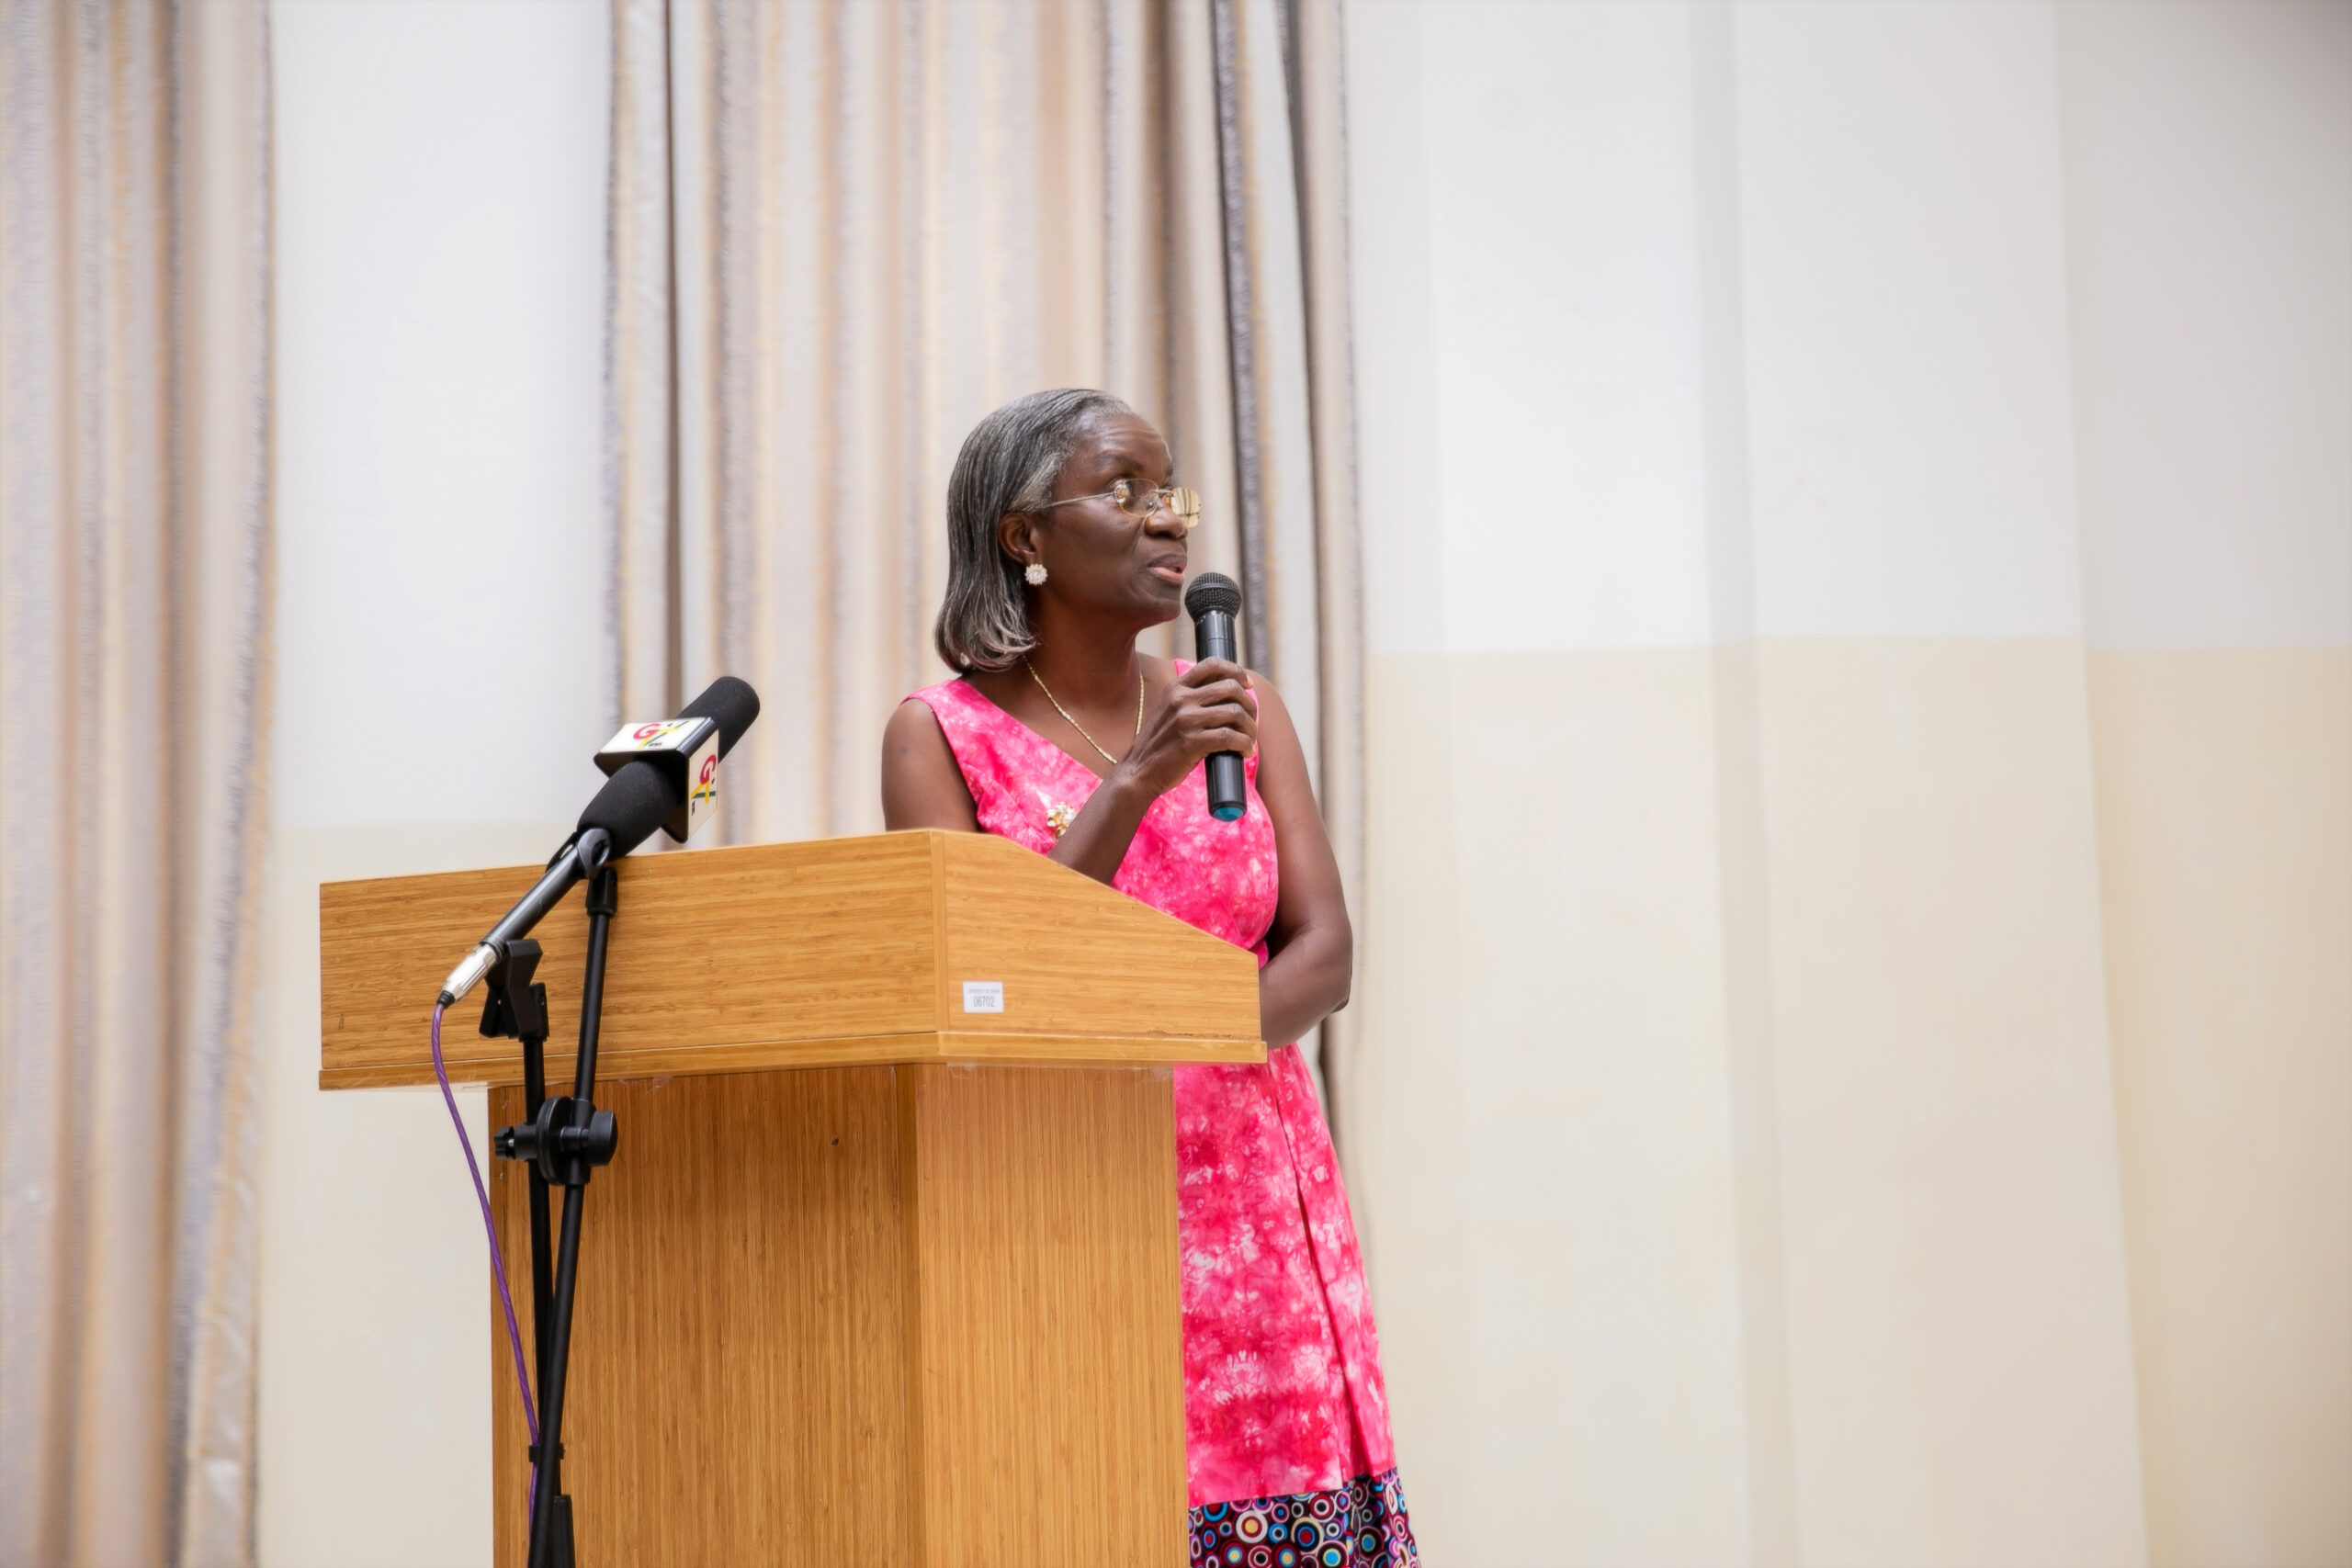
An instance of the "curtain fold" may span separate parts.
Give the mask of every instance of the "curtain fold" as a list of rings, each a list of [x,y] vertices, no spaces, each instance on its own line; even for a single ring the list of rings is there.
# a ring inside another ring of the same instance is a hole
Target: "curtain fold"
[[[1281,686],[1299,728],[1359,937],[1357,994],[1363,994],[1363,654],[1349,302],[1340,25],[1337,0],[1214,0],[1236,469],[1243,583],[1254,658]],[[1328,1108],[1343,1156],[1354,1126],[1345,1078],[1356,1021],[1344,1010],[1324,1023],[1315,1051]]]
[[[606,628],[608,724],[616,728],[627,718],[673,713],[684,699],[678,656],[675,347],[668,28],[663,5],[640,1],[614,9],[605,365],[605,495],[607,522]]]
[[[1318,704],[1318,800],[1339,862],[1356,939],[1356,997],[1365,996],[1364,971],[1373,959],[1361,900],[1365,886],[1364,640],[1357,475],[1342,32],[1339,0],[1299,0],[1295,9],[1292,81],[1306,342],[1309,429],[1313,442]],[[1360,1109],[1349,1077],[1360,1034],[1359,1013],[1352,1009],[1332,1015],[1321,1030],[1319,1064],[1338,1146],[1343,1156],[1355,1145]]]
[[[0,714],[35,754],[0,778],[0,1563],[243,1562],[251,1559],[256,1094],[252,1034],[268,706],[269,507],[267,10],[258,2],[146,6],[0,0]]]
[[[610,430],[613,689],[628,717],[663,709],[653,698],[733,671],[761,690],[764,715],[734,761],[718,838],[741,841],[878,830],[879,730],[900,696],[941,676],[929,635],[944,583],[945,478],[964,433],[993,406],[1041,387],[1088,384],[1123,395],[1168,434],[1179,469],[1207,499],[1193,562],[1245,584],[1245,653],[1280,684],[1298,722],[1351,894],[1362,881],[1361,668],[1336,0],[1091,0],[934,5],[920,0],[616,0]]]

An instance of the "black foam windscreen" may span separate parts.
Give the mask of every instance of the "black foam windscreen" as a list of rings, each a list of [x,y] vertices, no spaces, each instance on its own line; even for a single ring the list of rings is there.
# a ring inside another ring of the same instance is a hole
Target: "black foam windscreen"
[[[1186,592],[1184,604],[1187,615],[1196,621],[1205,614],[1220,612],[1238,619],[1242,604],[1240,590],[1233,580],[1219,573],[1203,573],[1194,580]]]
[[[662,826],[677,804],[677,786],[662,768],[650,761],[633,761],[617,769],[583,809],[577,825],[580,830],[602,827],[612,838],[611,854],[615,859],[630,852]]]
[[[717,720],[720,729],[719,754],[724,757],[758,717],[761,703],[754,690],[741,679],[729,675],[720,677],[680,710],[680,717],[708,717]]]
[[[680,787],[670,773],[650,761],[632,761],[614,772],[578,819],[577,829],[603,828],[612,838],[612,857],[626,855],[659,829],[681,802]],[[756,719],[761,703],[752,686],[737,677],[722,676],[680,710],[679,717],[709,717],[719,725],[719,755],[725,756]]]

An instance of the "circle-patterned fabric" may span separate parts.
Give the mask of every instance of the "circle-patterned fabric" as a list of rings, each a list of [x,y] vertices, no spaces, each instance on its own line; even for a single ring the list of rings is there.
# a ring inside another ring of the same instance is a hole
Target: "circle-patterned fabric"
[[[1419,1560],[1396,1470],[1392,1468],[1376,1476],[1358,1476],[1341,1489],[1196,1506],[1190,1511],[1192,1568],[1418,1568]]]

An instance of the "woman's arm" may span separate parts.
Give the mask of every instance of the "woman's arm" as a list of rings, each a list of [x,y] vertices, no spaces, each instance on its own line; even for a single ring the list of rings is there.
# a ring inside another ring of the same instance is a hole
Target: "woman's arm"
[[[932,829],[970,832],[979,831],[976,807],[934,712],[920,698],[909,698],[896,710],[886,727],[882,763],[882,792],[886,829]]]
[[[1251,683],[1260,699],[1258,724],[1260,759],[1257,786],[1274,829],[1280,864],[1278,905],[1268,943],[1272,956],[1260,976],[1262,1037],[1272,1045],[1295,1041],[1349,1001],[1352,978],[1352,934],[1337,863],[1314,796],[1302,747],[1284,704],[1262,675],[1254,675]]]

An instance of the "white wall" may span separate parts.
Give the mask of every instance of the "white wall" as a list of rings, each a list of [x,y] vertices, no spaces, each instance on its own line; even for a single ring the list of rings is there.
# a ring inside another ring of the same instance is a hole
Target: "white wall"
[[[1367,166],[1399,184],[1357,191],[1359,314],[1375,325],[1360,336],[1367,424],[1405,437],[1363,443],[1365,488],[1400,502],[1366,512],[1367,628],[1376,651],[1432,645],[1464,649],[1685,645],[1703,640],[1706,609],[1687,17],[1623,6],[1466,5],[1434,15],[1408,7],[1364,6],[1350,12],[1351,139]]]
[[[2311,1482],[2352,1451],[2352,1341],[2340,1332],[2352,1264],[2352,1148],[2291,1096],[2352,1085],[2352,8],[2216,5],[1366,3],[1345,7],[1372,748],[1361,1151],[1354,1156],[1407,1487],[1431,1562],[2310,1562],[2352,1551],[2352,1512]],[[2278,648],[2286,662],[2123,663],[2098,646]]]
[[[2195,5],[2062,6],[2059,17],[2071,334],[2110,1017],[2122,1147],[2152,1557],[2165,1564],[2320,1562],[2352,1553],[2352,6],[2210,1]]]
[[[556,0],[305,0],[275,7],[280,548],[278,822],[290,827],[568,818],[598,778],[580,739],[604,717],[596,677],[605,572],[599,540],[607,26],[598,7]],[[478,760],[471,765],[416,765],[420,756]]]
[[[1345,12],[1367,606],[1372,860],[1363,965],[1370,1153],[1351,1173],[1366,1227],[1405,1487],[1431,1562],[1734,1562],[1745,1553],[1743,1373],[1724,1064],[1703,646],[1710,615],[1689,12],[1679,6],[1353,5]]]
[[[2121,649],[2330,647],[2352,635],[2352,6],[2271,0],[2061,7],[2072,337],[2076,391],[2089,636],[2097,646]]]
[[[2053,12],[2045,5],[1879,5],[1819,0],[1735,10],[1737,201],[1758,633],[1767,636],[2028,637],[2073,635],[2080,626]]]
[[[602,731],[601,404],[608,24],[605,7],[560,0],[282,0],[274,6],[279,571],[259,1355],[259,1551],[265,1564],[485,1563],[490,1557],[490,1335],[482,1232],[457,1144],[437,1093],[325,1095],[317,1089],[316,885],[329,879],[543,859],[597,780],[589,756]],[[481,1150],[483,1095],[459,1095]]]

